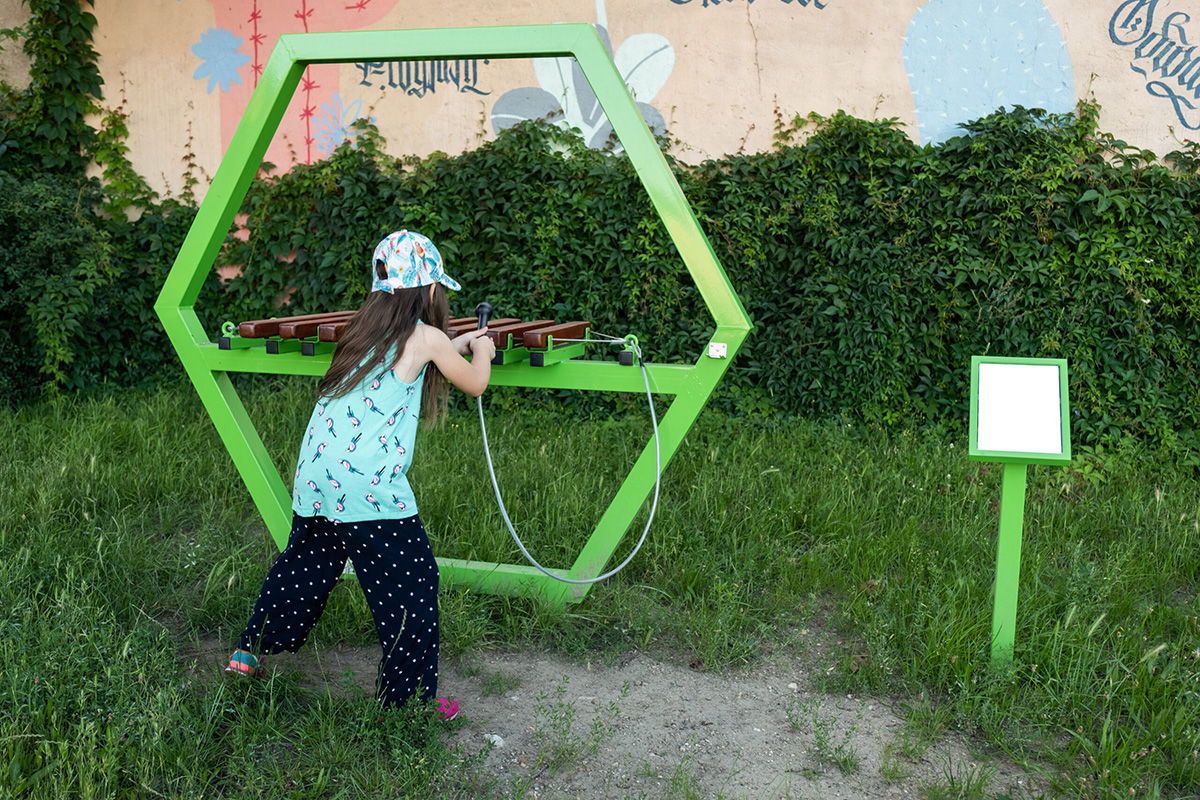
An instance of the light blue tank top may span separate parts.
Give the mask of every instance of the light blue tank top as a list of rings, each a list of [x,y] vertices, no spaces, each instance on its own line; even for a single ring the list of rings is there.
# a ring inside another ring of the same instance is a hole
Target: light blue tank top
[[[411,385],[401,382],[389,366],[395,362],[394,347],[380,363],[378,369],[347,394],[337,399],[322,398],[315,404],[300,449],[293,490],[293,511],[305,517],[323,516],[338,522],[354,522],[377,519],[410,517],[417,514],[417,506],[407,476],[413,453],[426,365]]]

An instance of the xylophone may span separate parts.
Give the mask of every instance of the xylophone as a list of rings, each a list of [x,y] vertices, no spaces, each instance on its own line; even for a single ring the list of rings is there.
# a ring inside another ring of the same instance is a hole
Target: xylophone
[[[303,357],[332,352],[355,311],[344,311],[248,321],[236,324],[227,323],[217,344],[222,351],[262,346],[268,354],[299,352]],[[488,321],[488,335],[497,348],[493,365],[504,365],[527,361],[533,367],[544,367],[584,355],[585,342],[591,340],[591,323],[584,321],[558,322],[546,319],[525,321],[515,318],[499,318]],[[453,318],[448,326],[451,339],[478,328],[478,317]],[[632,365],[632,352],[623,351],[618,355],[621,364]]]

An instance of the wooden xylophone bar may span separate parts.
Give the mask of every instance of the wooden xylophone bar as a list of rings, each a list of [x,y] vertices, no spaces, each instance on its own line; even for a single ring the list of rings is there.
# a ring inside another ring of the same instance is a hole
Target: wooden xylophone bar
[[[584,354],[584,345],[580,343],[554,344],[554,337],[561,339],[589,339],[591,323],[579,321],[557,324],[551,320],[540,320],[529,323],[504,324],[499,320],[495,326],[489,324],[489,335],[497,349],[492,364],[501,365],[528,359],[531,366],[542,367]]]
[[[236,328],[237,336],[223,336],[217,343],[224,350],[261,346],[270,354],[298,352],[305,357],[332,351],[355,312],[344,311],[241,322]],[[501,365],[528,360],[531,366],[547,366],[584,354],[584,344],[563,340],[590,339],[590,322],[578,321],[558,323],[553,320],[522,321],[516,318],[499,318],[489,321],[488,334],[498,350],[492,364]],[[449,336],[453,338],[478,328],[477,317],[453,318],[448,325]]]

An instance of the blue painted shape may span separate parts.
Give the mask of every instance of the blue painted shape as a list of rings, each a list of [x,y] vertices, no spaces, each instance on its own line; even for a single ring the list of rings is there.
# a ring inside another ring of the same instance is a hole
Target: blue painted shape
[[[491,118],[496,134],[525,120],[543,119],[562,127],[577,129],[590,147],[598,149],[611,145],[614,153],[620,152],[621,146],[595,94],[577,62],[568,58],[535,59],[535,71],[541,61],[543,69],[537,72],[542,87],[524,87],[508,91],[499,97],[493,107]],[[614,60],[626,86],[634,97],[652,98],[666,81],[674,66],[674,50],[666,38],[653,34],[640,34],[628,38],[617,51]],[[647,102],[638,101],[636,105],[649,129],[658,137],[666,135],[666,125],[662,114]],[[604,25],[595,25],[602,43],[611,58],[614,51]]]
[[[244,40],[225,29],[211,28],[201,35],[201,40],[191,47],[193,54],[202,59],[202,64],[194,71],[193,78],[199,80],[207,79],[207,93],[211,94],[214,88],[219,85],[222,92],[229,92],[232,83],[243,84],[237,70],[251,60],[249,56],[238,51]]]
[[[905,65],[916,104],[919,138],[922,144],[937,143],[958,134],[958,125],[992,114],[1001,106],[1039,108],[1054,113],[1071,113],[1076,105],[1071,61],[1061,31],[1041,0],[930,0],[910,21],[903,47]]]
[[[506,92],[499,97],[493,107],[491,118],[496,134],[525,120],[537,120],[556,121],[562,118],[563,114],[559,101],[547,91],[536,87],[523,87]]]
[[[361,116],[362,99],[355,100],[347,106],[344,102],[339,93],[334,93],[332,104],[321,103],[322,112],[320,117],[313,116],[313,123],[316,129],[314,139],[318,150],[329,155],[345,142],[357,139],[359,132],[354,125]],[[377,120],[374,116],[367,117],[373,123]]]

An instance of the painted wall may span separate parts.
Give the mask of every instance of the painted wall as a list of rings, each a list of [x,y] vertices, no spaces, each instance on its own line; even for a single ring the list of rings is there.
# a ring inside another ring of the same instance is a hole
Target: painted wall
[[[28,83],[29,60],[22,51],[19,44],[6,39],[0,42],[0,76],[0,80],[19,88],[25,87]],[[17,0],[0,0],[0,29],[18,26],[25,22],[28,17],[28,9]]]
[[[511,0],[503,3],[451,0],[108,0],[97,3],[97,41],[108,106],[125,105],[135,166],[163,193],[179,189],[185,156],[190,150],[205,173],[213,173],[279,35],[289,32],[571,22],[598,24],[651,127],[670,132],[674,154],[693,162],[734,152],[768,150],[776,117],[841,109],[864,118],[897,117],[916,142],[935,142],[955,134],[957,124],[1012,104],[1070,112],[1078,98],[1093,94],[1103,107],[1102,128],[1133,144],[1165,154],[1200,127],[1200,10],[1194,0]],[[395,155],[469,150],[522,118],[545,116],[578,127],[597,145],[607,137],[606,121],[569,60],[467,61],[325,65],[309,68],[267,156],[278,167],[321,159],[353,133],[354,118],[375,119]],[[0,19],[12,15],[20,0],[0,0]]]

